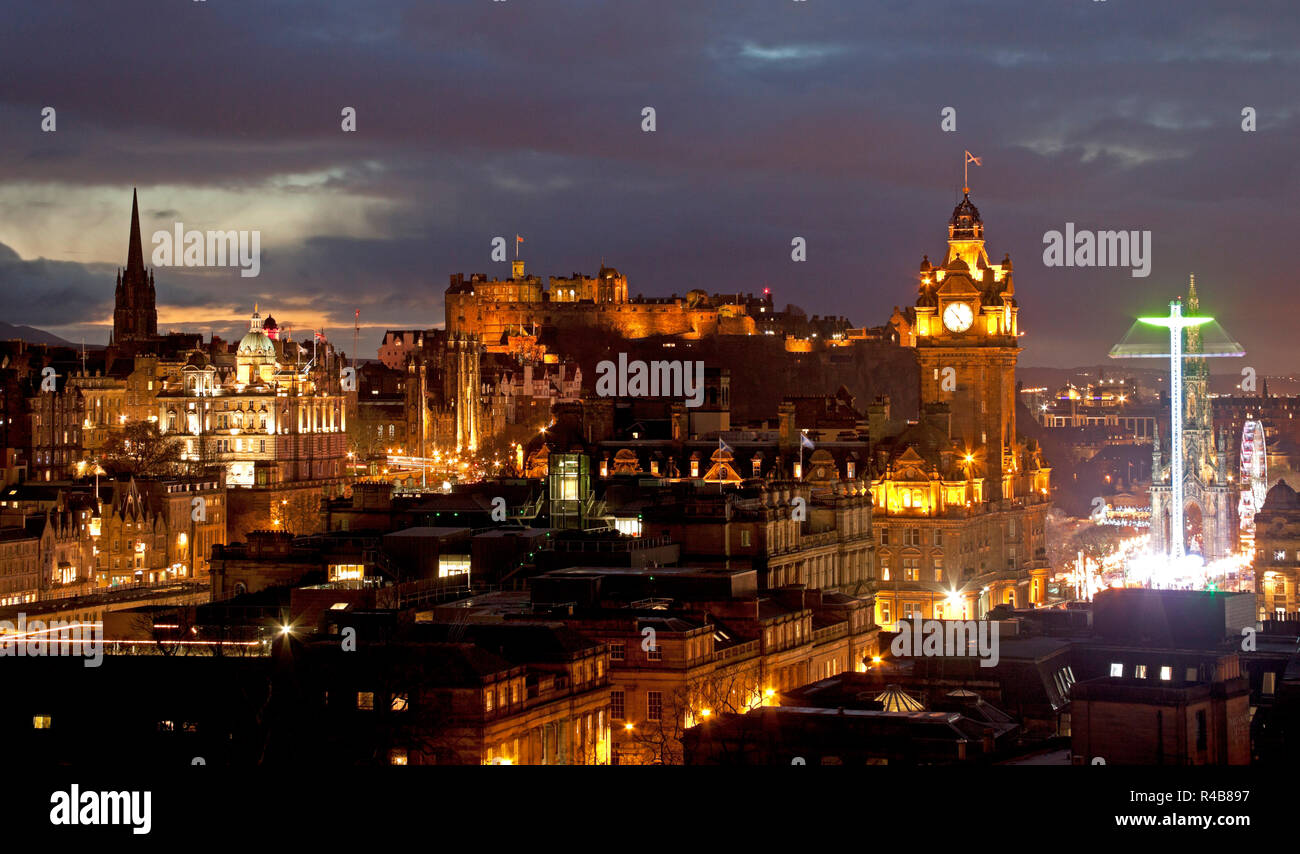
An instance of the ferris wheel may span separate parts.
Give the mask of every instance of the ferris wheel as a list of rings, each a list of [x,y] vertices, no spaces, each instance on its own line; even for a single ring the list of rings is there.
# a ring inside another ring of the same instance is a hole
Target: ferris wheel
[[[1239,507],[1239,513],[1242,529],[1250,532],[1254,532],[1254,515],[1262,507],[1267,491],[1267,457],[1264,426],[1259,420],[1247,420],[1243,427],[1240,449],[1240,475],[1241,497]]]

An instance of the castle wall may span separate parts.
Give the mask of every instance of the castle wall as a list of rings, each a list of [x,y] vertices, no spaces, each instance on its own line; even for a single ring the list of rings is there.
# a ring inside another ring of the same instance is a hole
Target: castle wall
[[[507,329],[531,329],[533,325],[556,328],[561,330],[602,329],[633,339],[661,335],[699,337],[717,334],[719,324],[717,310],[688,309],[683,300],[606,304],[555,302],[492,302],[477,295],[448,293],[445,298],[447,329],[449,333],[470,333],[480,335],[486,343],[496,343]],[[750,317],[729,325],[739,330],[745,328],[743,320],[753,323]]]

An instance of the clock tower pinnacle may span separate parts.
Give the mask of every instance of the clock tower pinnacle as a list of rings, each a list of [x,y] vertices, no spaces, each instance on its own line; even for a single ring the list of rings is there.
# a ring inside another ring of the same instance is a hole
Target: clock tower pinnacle
[[[948,225],[948,249],[943,265],[935,267],[926,259],[921,263],[916,307],[916,344],[921,375],[921,408],[936,403],[948,404],[951,414],[950,436],[963,442],[988,477],[990,498],[1011,498],[1016,466],[1015,371],[1019,350],[1018,308],[1014,295],[1012,265],[1008,255],[1000,264],[990,264],[985,248],[983,220],[967,192],[954,209]]]

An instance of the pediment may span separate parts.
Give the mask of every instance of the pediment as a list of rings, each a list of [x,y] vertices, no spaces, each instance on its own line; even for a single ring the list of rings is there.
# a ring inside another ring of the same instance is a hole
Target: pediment
[[[937,290],[938,296],[948,299],[964,299],[969,300],[980,295],[980,291],[966,273],[954,273],[946,276]]]

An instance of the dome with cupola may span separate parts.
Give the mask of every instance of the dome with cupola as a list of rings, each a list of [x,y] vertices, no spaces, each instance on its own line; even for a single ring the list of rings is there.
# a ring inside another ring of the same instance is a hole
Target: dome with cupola
[[[237,349],[237,355],[253,355],[273,357],[275,353],[275,347],[272,341],[263,328],[262,319],[256,307],[250,322],[250,329],[242,338]]]
[[[964,194],[962,201],[956,206],[950,219],[950,239],[957,240],[983,240],[983,223],[979,211],[971,201],[968,194]]]

